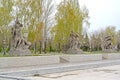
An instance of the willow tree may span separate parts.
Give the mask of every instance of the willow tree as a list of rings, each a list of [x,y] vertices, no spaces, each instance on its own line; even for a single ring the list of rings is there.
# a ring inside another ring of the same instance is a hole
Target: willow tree
[[[9,1],[4,0],[0,0],[0,46],[3,44],[1,43],[3,39],[5,39],[7,40],[6,43],[7,41],[7,45],[8,43],[10,39],[9,40],[10,36],[10,27],[8,27],[10,23],[12,20],[12,15],[11,15],[13,4],[13,0],[7,0]]]
[[[0,16],[1,14],[0,19],[0,27],[7,26],[8,26],[11,21],[12,17],[11,15],[13,4],[13,0],[5,1],[7,0],[1,0],[0,3]]]
[[[41,37],[41,34],[44,34],[42,35],[43,37],[46,37],[49,31],[50,28],[49,28],[51,26],[51,22],[52,22],[52,16],[51,16],[53,11],[53,0],[16,0],[14,1],[15,3],[14,3],[14,6],[15,6],[16,10],[15,10],[16,16],[18,16],[19,19],[27,29],[28,28],[29,31],[31,35],[32,34],[35,35],[34,37],[29,35],[28,38],[32,39],[31,38],[34,38],[35,39],[36,33],[33,32],[36,32],[36,30],[40,29],[39,31],[41,31],[41,28],[39,28],[40,26],[37,25],[42,25],[41,27],[43,27],[43,30],[42,33],[39,32],[40,34],[39,34],[40,36],[37,36],[37,37]],[[34,42],[35,40],[33,41]],[[27,26],[29,26],[27,27]],[[37,31],[38,32],[38,31]]]
[[[42,40],[42,31],[43,25],[42,27],[43,22],[41,21],[42,11],[42,0],[31,0],[30,5],[29,3],[30,12],[29,17],[30,15],[29,20],[29,22],[30,24],[28,29],[29,33],[28,38],[32,43],[36,43],[35,42],[40,40],[41,38]]]
[[[32,1],[30,8],[31,6],[32,15],[33,13],[32,18],[32,22],[30,22],[36,25],[32,26],[31,24],[31,29],[32,27],[34,28],[30,30],[34,30],[35,28],[35,32],[36,40],[38,37],[42,37],[38,39],[42,40],[43,44],[42,47],[44,51],[46,41],[49,36],[48,36],[50,32],[51,27],[53,23],[53,6],[54,8],[53,0],[35,0],[37,1],[33,0],[33,3]],[[39,25],[41,26],[38,26]],[[36,33],[37,32],[39,33]]]
[[[65,0],[61,2],[58,6],[57,10],[58,10],[55,16],[56,24],[53,28],[51,32],[52,32],[53,35],[54,33],[54,39],[55,43],[56,43],[60,42],[62,45],[67,43],[67,41],[69,37],[71,31],[75,31],[74,32],[79,34],[80,37],[82,34],[83,26],[83,22],[87,20],[85,20],[88,16],[88,11],[84,9],[86,8],[82,9],[80,8],[78,0]]]

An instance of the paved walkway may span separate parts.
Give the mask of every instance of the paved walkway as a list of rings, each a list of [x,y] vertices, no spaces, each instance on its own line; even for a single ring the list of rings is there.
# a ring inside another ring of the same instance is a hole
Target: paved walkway
[[[67,72],[58,73],[52,74],[48,74],[35,76],[30,77],[32,76],[26,77],[26,79],[35,80],[120,80],[120,65],[113,65],[115,66],[111,66],[99,68],[88,69],[84,70],[80,70]]]
[[[90,62],[74,63],[64,63],[58,64],[48,65],[34,66],[22,67],[6,68],[0,69],[0,78],[6,78],[16,80],[18,79],[23,80],[21,79],[25,80],[21,77],[24,76],[31,76],[35,74],[39,74],[42,75],[51,73],[64,72],[78,70],[80,70],[94,68],[107,66],[116,65],[120,65],[120,60],[103,60],[101,61],[94,61]]]

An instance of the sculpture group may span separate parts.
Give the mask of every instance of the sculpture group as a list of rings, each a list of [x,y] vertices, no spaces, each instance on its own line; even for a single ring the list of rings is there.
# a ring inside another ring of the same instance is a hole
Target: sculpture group
[[[14,27],[12,29],[11,35],[12,33],[11,40],[11,45],[10,52],[8,52],[12,55],[31,55],[31,51],[29,49],[29,45],[30,47],[31,43],[27,41],[27,40],[22,34],[22,29],[23,25],[17,20],[16,19]],[[72,31],[71,31],[68,41],[68,45],[69,47],[67,51],[67,53],[76,54],[81,54],[84,52],[79,48],[81,47],[80,38],[78,34]],[[112,37],[110,36],[105,36],[103,40],[102,44],[101,48],[102,46],[102,51],[105,52],[115,52],[115,48],[112,43]]]
[[[78,34],[73,32],[74,31],[71,31],[69,39],[69,50],[68,48],[67,53],[78,54],[84,53],[83,52],[80,48],[80,38]]]
[[[30,55],[31,53],[29,49],[28,49],[31,44],[31,43],[26,40],[22,34],[22,29],[23,25],[17,20],[15,22],[14,28],[13,26],[12,30],[11,35],[12,33],[11,40],[11,45],[10,52],[8,52],[12,55]]]
[[[115,48],[112,42],[112,37],[108,35],[109,36],[105,36],[103,41],[102,44],[102,51],[105,52],[116,52]]]
[[[79,35],[75,33],[72,31],[71,31],[69,39],[68,43],[69,41],[69,50],[68,48],[67,53],[78,54],[80,54],[84,52],[80,49],[81,45]],[[104,37],[103,40],[102,45],[101,43],[102,47],[101,45],[102,49],[102,52],[116,52],[115,46],[113,45],[112,40],[112,36],[108,35]]]

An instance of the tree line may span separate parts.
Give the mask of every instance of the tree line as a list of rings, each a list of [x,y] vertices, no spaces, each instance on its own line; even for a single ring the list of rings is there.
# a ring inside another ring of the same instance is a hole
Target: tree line
[[[75,32],[75,33],[79,34],[81,44],[81,48],[86,51],[96,51],[101,50],[101,45],[103,36],[106,34],[112,35],[114,45],[116,45],[119,43],[120,31],[116,31],[114,26],[109,26],[104,30],[100,30],[102,31],[92,33],[88,33],[86,27],[89,29],[90,24],[89,21],[89,10],[84,6],[82,7],[81,8],[78,0],[64,0],[59,3],[59,5],[55,5],[54,0],[0,0],[0,51],[2,51],[3,45],[3,40],[7,41],[6,42],[6,48],[8,52],[10,48],[11,38],[11,28],[15,26],[13,25],[16,18],[22,23],[24,28],[23,27],[22,33],[23,31],[23,35],[27,35],[27,38],[32,44],[30,48],[31,50],[35,51],[35,53],[39,51],[41,53],[43,50],[44,52],[51,51],[49,52],[56,51],[65,51],[67,47],[68,41],[69,36],[71,31]],[[86,26],[83,26],[83,24],[86,24]]]

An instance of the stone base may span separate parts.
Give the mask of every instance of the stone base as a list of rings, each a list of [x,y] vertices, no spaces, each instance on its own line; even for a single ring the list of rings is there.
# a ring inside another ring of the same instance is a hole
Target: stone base
[[[10,55],[19,56],[24,56],[31,55],[31,51],[28,49],[16,49],[14,50],[10,50],[9,54],[10,52]]]
[[[111,53],[118,52],[114,49],[105,49],[101,51],[103,51],[103,52],[107,53]]]
[[[105,53],[107,54],[102,54],[103,59],[108,59],[109,60],[116,59],[120,59],[120,54],[118,53]]]
[[[77,50],[73,49],[68,49],[67,52],[69,54],[83,54],[83,51],[78,49]]]

